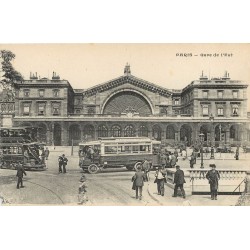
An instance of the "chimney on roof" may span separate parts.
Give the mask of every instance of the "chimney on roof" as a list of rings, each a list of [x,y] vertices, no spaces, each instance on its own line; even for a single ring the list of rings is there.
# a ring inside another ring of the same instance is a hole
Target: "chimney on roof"
[[[130,65],[127,63],[124,69],[124,75],[131,75]]]
[[[30,72],[30,80],[37,80],[38,79],[37,76],[37,72],[36,75],[34,73]]]
[[[202,81],[203,79],[204,81],[208,80],[208,77],[204,75],[204,73],[202,69],[202,73],[199,79]]]
[[[229,74],[226,70],[223,78],[222,76],[222,80],[225,80],[230,79]]]
[[[56,74],[57,73],[53,71],[52,80],[60,80],[60,76]]]

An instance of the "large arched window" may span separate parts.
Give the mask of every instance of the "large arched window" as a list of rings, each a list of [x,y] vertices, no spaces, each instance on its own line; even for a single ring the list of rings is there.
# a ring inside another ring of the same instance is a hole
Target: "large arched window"
[[[166,133],[166,139],[175,139],[175,131],[173,126],[169,125],[167,128]]]
[[[98,137],[108,137],[108,128],[104,125],[100,125],[98,128]]]
[[[141,125],[139,128],[138,135],[141,137],[147,137],[148,135],[148,129],[145,125]]]
[[[111,136],[114,137],[121,137],[121,127],[117,125],[113,125],[115,126],[112,126],[111,131]]]
[[[154,139],[159,140],[161,140],[161,128],[157,125],[154,126],[152,132],[153,130],[153,135]]]
[[[94,138],[94,134],[95,130],[93,125],[86,125],[84,128],[84,135],[85,139],[92,139]]]
[[[230,129],[230,137],[231,139],[235,139],[236,135],[236,132],[235,127],[231,126]]]
[[[125,127],[124,132],[124,136],[127,137],[134,137],[135,135],[135,131],[133,126],[131,125],[129,125]]]
[[[109,99],[105,105],[105,106],[103,110],[103,114],[117,115],[126,114],[130,114],[134,115],[134,114],[142,116],[146,116],[152,114],[152,111],[150,106],[147,100],[140,94],[130,91],[123,91],[116,94]]]

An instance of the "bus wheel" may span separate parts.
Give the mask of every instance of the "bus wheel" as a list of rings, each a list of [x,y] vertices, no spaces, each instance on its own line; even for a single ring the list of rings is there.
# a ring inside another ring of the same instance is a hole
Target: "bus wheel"
[[[98,172],[99,168],[97,165],[93,164],[91,164],[88,168],[88,172],[91,174],[96,174]]]
[[[138,167],[142,167],[142,163],[141,162],[137,162],[136,164],[135,162],[134,168],[137,172],[138,171]]]

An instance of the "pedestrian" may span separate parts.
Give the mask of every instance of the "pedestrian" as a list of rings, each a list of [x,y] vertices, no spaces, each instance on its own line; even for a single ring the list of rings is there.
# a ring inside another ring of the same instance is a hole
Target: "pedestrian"
[[[62,161],[63,173],[66,173],[66,168],[68,160],[65,156],[65,154],[62,154],[62,159],[61,157]]]
[[[39,156],[41,163],[41,164],[45,164],[45,152],[43,149],[41,152],[41,155]]]
[[[59,173],[62,173],[62,162],[63,164],[62,156],[59,156],[58,159]]]
[[[161,164],[161,165],[164,169],[166,166],[166,155],[162,152],[160,156]]]
[[[45,159],[48,160],[49,154],[50,152],[47,146],[44,152],[45,154]]]
[[[171,166],[170,161],[170,157],[169,153],[167,153],[166,158],[166,168],[170,168]]]
[[[145,158],[143,163],[142,166],[143,171],[145,176],[145,181],[148,182],[149,181],[149,177],[150,165],[149,161]]]
[[[171,197],[177,197],[177,192],[179,187],[181,189],[182,195],[184,199],[186,198],[185,191],[183,187],[184,183],[186,183],[185,179],[184,178],[184,174],[183,170],[181,170],[179,165],[176,166],[176,171],[174,177],[174,182],[175,186],[174,191],[174,195]]]
[[[78,204],[81,205],[84,203],[86,203],[88,200],[87,194],[85,193],[87,193],[87,189],[86,178],[84,174],[83,174],[80,179],[79,181],[80,183],[78,190]]]
[[[239,146],[237,145],[235,156],[235,159],[238,160],[239,160]]]
[[[186,160],[187,156],[187,153],[185,149],[183,149],[182,152],[182,156],[183,160]]]
[[[24,169],[23,168],[22,164],[19,162],[18,161],[17,168],[17,172],[16,177],[17,175],[17,189],[19,189],[19,184],[20,185],[21,185],[20,187],[23,188],[24,187],[23,182],[23,175],[27,176],[25,175],[27,175]]]
[[[94,149],[90,146],[88,150],[88,154],[89,158],[91,161],[92,162],[94,162]]]
[[[174,154],[170,153],[170,164],[171,168],[174,168],[176,164],[176,158]]]
[[[178,162],[178,151],[176,147],[174,153],[174,154],[176,158],[176,162]]]
[[[194,168],[195,160],[195,158],[193,154],[191,154],[190,159],[190,168]]]
[[[138,170],[132,178],[133,185],[132,190],[133,188],[136,192],[136,199],[138,199],[138,197],[141,201],[142,197],[142,192],[144,184],[145,176],[143,172],[142,171],[141,166],[138,166]],[[138,195],[139,192],[139,197]]]
[[[163,170],[162,166],[158,166],[160,167],[156,170],[155,175],[156,178],[155,181],[157,183],[157,187],[158,195],[160,195],[164,196],[164,189],[165,191],[164,185],[166,178],[165,180],[166,173],[164,169]]]
[[[216,170],[216,166],[215,164],[211,164],[209,165],[212,169],[208,171],[207,175],[206,173],[206,177],[208,180],[210,185],[211,197],[212,200],[217,200],[217,194],[218,186],[220,178],[219,172]]]

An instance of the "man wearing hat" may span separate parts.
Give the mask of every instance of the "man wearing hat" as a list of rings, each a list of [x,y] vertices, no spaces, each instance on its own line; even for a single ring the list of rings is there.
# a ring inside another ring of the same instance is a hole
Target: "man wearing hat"
[[[158,195],[160,195],[164,196],[164,189],[165,189],[164,187],[165,183],[164,185],[166,178],[165,180],[166,172],[161,165],[160,167],[159,165],[159,170],[158,168],[155,174],[157,186]]]
[[[136,199],[138,199],[138,190],[139,192],[139,198],[141,201],[142,195],[142,190],[144,185],[145,175],[142,171],[141,166],[138,166],[138,170],[132,178],[132,182],[134,182],[134,185],[132,186],[135,186],[136,194]]]
[[[66,168],[68,160],[65,156],[65,154],[63,154],[62,157],[62,163],[63,169],[63,173],[66,173]]]
[[[184,183],[186,183],[185,179],[184,178],[184,174],[183,170],[181,170],[179,165],[176,165],[176,171],[174,177],[174,182],[175,186],[174,191],[174,195],[171,197],[177,197],[177,192],[179,187],[181,189],[182,195],[184,199],[186,198],[185,193],[185,191],[183,187]]]
[[[211,197],[212,200],[217,200],[218,180],[219,182],[220,177],[219,173],[216,169],[215,170],[216,166],[215,164],[211,164],[209,165],[212,169],[208,171],[207,175],[206,173],[206,177],[208,180],[210,185]]]

